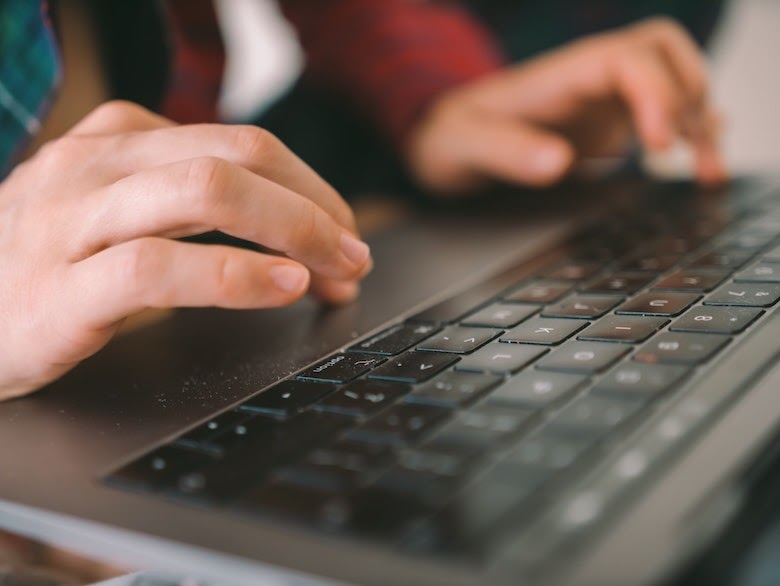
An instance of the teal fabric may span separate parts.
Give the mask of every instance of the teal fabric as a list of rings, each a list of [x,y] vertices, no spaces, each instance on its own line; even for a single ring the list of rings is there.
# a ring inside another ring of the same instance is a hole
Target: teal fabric
[[[61,78],[61,61],[53,29],[49,17],[47,4],[29,0],[0,0],[0,176],[4,176],[13,164],[21,155],[39,130],[43,119],[48,111]]]

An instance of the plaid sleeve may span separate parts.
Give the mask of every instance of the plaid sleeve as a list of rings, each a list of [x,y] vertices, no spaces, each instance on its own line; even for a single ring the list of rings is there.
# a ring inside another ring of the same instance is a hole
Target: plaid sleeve
[[[282,9],[296,28],[307,57],[306,74],[311,82],[352,104],[394,143],[401,145],[416,121],[430,103],[447,90],[500,67],[504,60],[492,37],[463,8],[452,2],[430,2],[410,0],[281,0]]]
[[[166,5],[170,29],[171,59],[171,75],[162,108],[164,114],[181,123],[214,122],[217,118],[217,106],[225,63],[225,52],[212,0],[167,0]]]

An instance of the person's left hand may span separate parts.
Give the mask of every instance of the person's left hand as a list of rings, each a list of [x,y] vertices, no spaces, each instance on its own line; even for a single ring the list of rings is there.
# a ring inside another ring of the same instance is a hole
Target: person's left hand
[[[545,186],[560,180],[583,159],[626,154],[635,137],[650,151],[664,151],[678,139],[684,139],[694,152],[696,178],[703,183],[719,183],[727,176],[718,146],[719,118],[710,100],[705,61],[694,42],[680,25],[666,19],[652,19],[612,32],[586,38],[528,62],[498,72],[444,94],[429,109],[411,134],[406,154],[411,170],[421,185],[435,192],[465,191],[491,178],[529,186]]]

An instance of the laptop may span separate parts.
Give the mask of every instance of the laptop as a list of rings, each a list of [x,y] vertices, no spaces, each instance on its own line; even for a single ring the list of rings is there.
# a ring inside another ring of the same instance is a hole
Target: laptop
[[[0,527],[129,566],[187,572],[221,584],[512,585],[610,586],[715,583],[737,567],[773,515],[777,471],[780,373],[780,180],[744,179],[712,192],[684,182],[618,181],[537,192],[509,191],[461,202],[418,204],[410,216],[370,238],[376,265],[356,303],[330,310],[307,298],[287,308],[254,311],[184,310],[118,338],[67,376],[32,396],[0,404]]]

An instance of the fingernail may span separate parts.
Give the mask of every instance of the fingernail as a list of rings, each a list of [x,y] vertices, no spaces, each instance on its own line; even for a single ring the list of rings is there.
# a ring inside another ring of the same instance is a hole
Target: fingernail
[[[349,260],[356,265],[361,266],[367,261],[370,255],[370,250],[368,245],[352,236],[346,232],[343,232],[340,238],[340,243],[342,251]]]
[[[291,265],[279,265],[270,269],[269,274],[277,288],[289,293],[300,293],[307,287],[309,279],[309,273],[305,268]]]
[[[559,148],[552,148],[548,147],[538,149],[534,156],[534,165],[537,171],[544,174],[552,174],[560,172],[567,162],[565,152]]]

